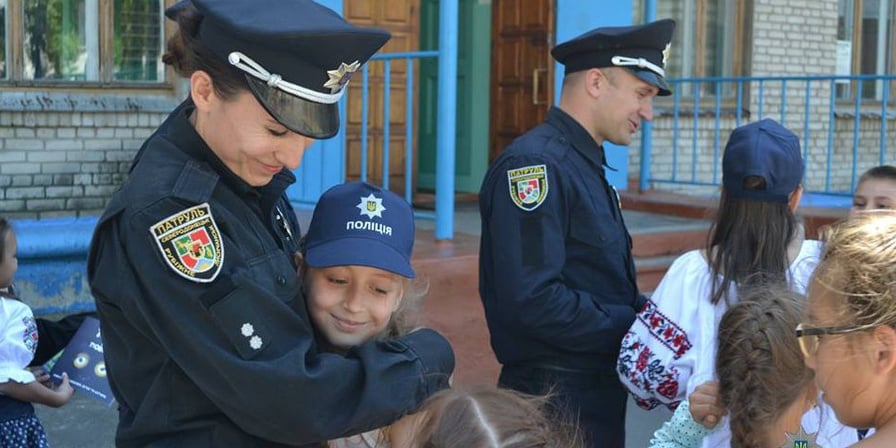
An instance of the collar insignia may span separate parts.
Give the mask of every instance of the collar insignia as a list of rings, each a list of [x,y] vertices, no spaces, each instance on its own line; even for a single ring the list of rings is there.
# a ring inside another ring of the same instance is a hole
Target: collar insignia
[[[337,69],[326,71],[329,78],[323,86],[331,89],[331,94],[340,91],[349,81],[353,73],[357,71],[360,67],[359,61],[355,61],[350,64],[341,63]]]

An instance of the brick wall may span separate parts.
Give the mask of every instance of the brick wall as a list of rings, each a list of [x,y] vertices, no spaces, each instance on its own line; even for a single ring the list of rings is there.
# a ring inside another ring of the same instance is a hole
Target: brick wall
[[[756,121],[761,118],[773,118],[784,123],[800,137],[807,158],[806,185],[809,190],[850,192],[855,176],[853,164],[855,146],[857,174],[879,164],[881,119],[880,107],[872,104],[865,105],[858,129],[858,145],[853,144],[855,126],[852,102],[836,103],[833,131],[830,104],[831,90],[829,81],[812,81],[809,87],[808,121],[806,117],[806,83],[802,81],[789,81],[786,86],[778,80],[760,84],[754,82],[744,88],[744,107],[742,122]],[[834,75],[836,62],[837,0],[808,0],[784,2],[772,0],[756,0],[753,8],[749,71],[746,76],[791,76]],[[715,133],[716,122],[713,97],[704,97],[699,108],[700,113],[695,132],[691,102],[684,101],[681,107],[676,138],[671,99],[655,100],[656,117],[653,126],[651,177],[658,179],[716,184],[721,182],[721,155],[728,137],[736,122],[731,101],[725,104],[719,118],[720,133]],[[636,178],[640,169],[640,135],[631,144],[629,174]],[[695,187],[660,182],[653,184],[660,188],[704,193],[716,189],[712,187]],[[896,119],[891,112],[887,120],[886,148],[896,148]],[[896,163],[896,153],[891,149],[886,153],[885,163]]]
[[[43,95],[44,102],[33,101],[34,95],[0,92],[0,214],[15,219],[37,219],[99,215],[111,195],[124,179],[133,156],[142,143],[164,119],[177,102],[172,98],[133,98],[113,97],[103,98],[72,95]]]

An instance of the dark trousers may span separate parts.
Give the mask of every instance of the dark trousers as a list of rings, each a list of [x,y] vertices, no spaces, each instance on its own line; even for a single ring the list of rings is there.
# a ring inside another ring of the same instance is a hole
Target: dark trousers
[[[615,371],[599,372],[577,372],[547,368],[515,365],[503,367],[499,379],[499,386],[534,395],[551,394],[550,402],[554,407],[553,411],[561,418],[577,423],[586,439],[587,446],[605,448],[625,448],[625,425],[627,394]]]

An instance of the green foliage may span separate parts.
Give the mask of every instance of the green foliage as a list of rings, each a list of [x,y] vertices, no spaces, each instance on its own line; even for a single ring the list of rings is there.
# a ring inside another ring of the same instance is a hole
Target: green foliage
[[[24,23],[26,39],[26,60],[30,60],[33,67],[35,79],[47,78],[64,79],[83,79],[83,62],[81,57],[86,50],[84,42],[79,32],[80,20],[79,11],[84,12],[84,0],[24,0]]]

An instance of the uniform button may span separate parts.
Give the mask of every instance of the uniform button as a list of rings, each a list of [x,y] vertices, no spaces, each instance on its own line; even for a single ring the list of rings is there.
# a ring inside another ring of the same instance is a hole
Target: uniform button
[[[277,277],[277,283],[282,286],[286,284],[286,279],[283,275]]]

